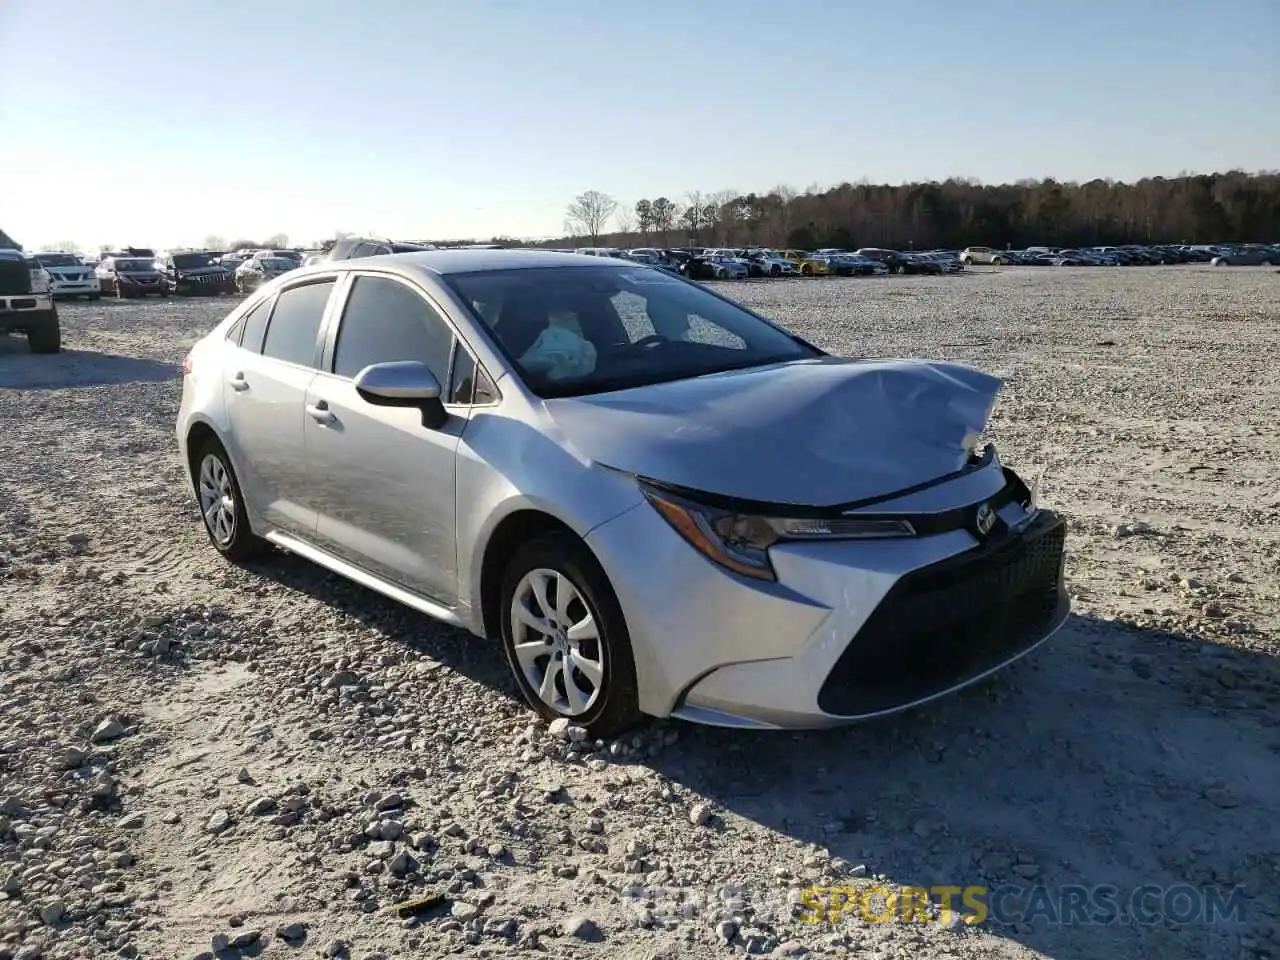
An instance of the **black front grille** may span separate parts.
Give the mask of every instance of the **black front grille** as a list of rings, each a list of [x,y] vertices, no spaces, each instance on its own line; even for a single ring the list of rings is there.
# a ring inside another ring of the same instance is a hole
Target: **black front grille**
[[[891,589],[833,667],[818,695],[818,706],[833,715],[853,716],[891,709],[934,695],[994,668],[1038,641],[1066,609],[1067,599],[1062,575],[1066,525],[1058,515],[1044,512],[1024,530],[903,576]]]
[[[0,295],[22,295],[31,293],[31,285],[30,268],[25,262],[0,259]]]

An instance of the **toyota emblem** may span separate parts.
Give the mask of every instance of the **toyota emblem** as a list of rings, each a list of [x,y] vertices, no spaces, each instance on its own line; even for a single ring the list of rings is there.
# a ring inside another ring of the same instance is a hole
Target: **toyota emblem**
[[[994,511],[989,503],[983,503],[978,507],[975,517],[975,526],[978,533],[983,537],[987,536],[995,525],[996,515]]]

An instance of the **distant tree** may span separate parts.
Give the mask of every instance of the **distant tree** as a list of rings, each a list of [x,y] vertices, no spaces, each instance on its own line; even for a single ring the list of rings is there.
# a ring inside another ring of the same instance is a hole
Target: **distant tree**
[[[636,222],[632,211],[625,207],[620,206],[615,216],[615,223],[619,233],[625,237],[634,233],[636,228]]]
[[[682,212],[680,218],[683,224],[689,231],[695,243],[702,243],[702,229],[712,227],[712,242],[714,242],[714,229],[716,213],[716,204],[710,198],[706,197],[699,191],[691,191],[687,196],[687,203]]]
[[[266,238],[263,246],[269,248],[289,248],[288,235],[284,233],[277,233]]]
[[[635,206],[636,223],[642,238],[646,238],[653,225],[653,207],[649,200],[645,199],[640,199]]]
[[[763,194],[735,196],[724,190],[709,197],[694,191],[680,209],[666,197],[636,203],[636,225],[666,246],[677,223],[692,233],[728,244],[749,243],[852,248],[866,246],[925,249],[959,249],[969,245],[1024,247],[1028,245],[1081,246],[1150,243],[1275,242],[1280,236],[1280,172],[1234,172],[1146,178],[1129,184],[1099,178],[1083,183],[1028,179],[1000,185],[983,184],[974,178],[956,177],[940,181],[888,185],[862,180],[824,189],[812,187],[802,193],[782,184]]]
[[[234,239],[227,245],[226,250],[236,250],[250,248],[260,248],[264,246],[256,241],[249,239]]]
[[[593,245],[598,244],[600,236],[609,220],[618,208],[618,202],[608,194],[594,190],[588,190],[577,197],[566,209],[566,221],[572,233],[589,237]]]
[[[56,251],[65,252],[77,255],[81,254],[81,248],[76,242],[68,240],[61,240],[49,245],[43,249],[51,251]]]
[[[203,249],[211,251],[224,251],[228,249],[226,243],[225,238],[217,235],[208,235],[204,240],[203,245]]]
[[[652,201],[650,215],[653,230],[659,234],[661,243],[665,248],[669,243],[669,235],[675,223],[677,215],[677,209],[675,204],[663,195]]]

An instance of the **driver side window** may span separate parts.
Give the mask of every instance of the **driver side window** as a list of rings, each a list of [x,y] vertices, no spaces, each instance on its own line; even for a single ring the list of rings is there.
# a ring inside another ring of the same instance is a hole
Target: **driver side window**
[[[333,374],[352,379],[369,364],[415,360],[425,363],[443,387],[448,381],[450,356],[454,339],[451,328],[424,297],[404,283],[385,277],[359,276],[355,280],[344,309],[334,355]]]

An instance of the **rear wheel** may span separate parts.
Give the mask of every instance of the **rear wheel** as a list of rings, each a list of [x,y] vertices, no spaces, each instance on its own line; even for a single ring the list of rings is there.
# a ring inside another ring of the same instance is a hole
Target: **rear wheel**
[[[521,693],[534,710],[547,719],[563,718],[586,729],[592,738],[608,737],[641,719],[633,654],[624,616],[607,578],[586,546],[569,533],[553,533],[534,538],[517,550],[504,575],[500,604],[503,647]]]
[[[242,493],[229,459],[223,447],[212,437],[202,443],[196,454],[196,490],[203,521],[210,540],[215,548],[230,560],[238,562],[250,558],[262,549],[263,543],[251,530]]]
[[[33,314],[27,330],[27,335],[29,347],[32,353],[43,354],[58,353],[61,348],[60,324],[56,309]]]

